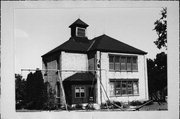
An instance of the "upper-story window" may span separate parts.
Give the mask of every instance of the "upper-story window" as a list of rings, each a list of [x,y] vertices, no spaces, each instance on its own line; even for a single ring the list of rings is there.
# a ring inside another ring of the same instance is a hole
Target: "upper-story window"
[[[85,37],[86,35],[86,29],[84,28],[76,27],[76,36],[81,37]]]
[[[109,55],[109,69],[112,71],[138,71],[137,56],[125,56],[113,55]]]

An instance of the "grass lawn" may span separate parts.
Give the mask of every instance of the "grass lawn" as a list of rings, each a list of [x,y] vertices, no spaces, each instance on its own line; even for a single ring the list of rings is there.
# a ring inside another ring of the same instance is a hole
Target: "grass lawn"
[[[156,101],[155,103],[154,101],[152,105],[148,105],[141,108],[140,111],[142,110],[145,111],[150,111],[163,110],[168,110],[167,104],[168,103],[164,102],[159,105]]]
[[[162,102],[160,105],[156,102],[154,102],[150,105],[147,105],[142,107],[142,108],[139,109],[139,111],[159,111],[163,110],[161,111],[168,110],[167,104],[166,102]],[[127,107],[122,110],[120,109],[105,109],[93,110],[70,110],[70,112],[73,111],[72,112],[76,111],[77,112],[86,112],[99,111],[97,112],[102,111],[108,111],[106,112],[111,111],[134,111]],[[44,112],[48,110],[31,110],[23,109],[21,110],[15,110],[18,112]],[[62,112],[67,110],[50,110],[53,112]]]

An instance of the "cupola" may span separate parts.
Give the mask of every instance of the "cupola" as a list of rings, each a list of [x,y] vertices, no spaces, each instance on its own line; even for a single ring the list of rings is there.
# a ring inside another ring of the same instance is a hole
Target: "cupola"
[[[87,37],[86,34],[86,29],[89,25],[84,22],[80,19],[77,19],[77,20],[68,27],[71,28],[71,37]]]

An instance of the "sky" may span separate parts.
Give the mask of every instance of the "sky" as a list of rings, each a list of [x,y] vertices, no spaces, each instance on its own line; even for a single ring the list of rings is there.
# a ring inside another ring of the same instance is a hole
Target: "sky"
[[[142,50],[148,52],[147,57],[148,58],[154,59],[157,53],[161,52],[156,46],[153,42],[157,39],[157,33],[153,30],[154,26],[154,22],[161,17],[160,12],[163,8],[67,8],[65,9],[16,9],[14,12],[14,35],[15,45],[14,49],[15,53],[15,73],[21,73],[21,69],[31,69],[42,68],[42,61],[41,56],[56,47],[60,45],[66,41],[70,38],[70,30],[69,25],[79,18],[90,26],[87,29],[87,35],[89,39],[91,39],[100,35],[105,34],[118,40],[125,43]]]

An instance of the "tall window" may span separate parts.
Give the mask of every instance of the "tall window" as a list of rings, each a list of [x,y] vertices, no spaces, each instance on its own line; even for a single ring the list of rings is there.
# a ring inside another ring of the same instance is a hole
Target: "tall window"
[[[109,59],[109,66],[110,70],[114,70],[114,56],[110,56]]]
[[[131,57],[127,57],[127,71],[131,71],[132,69],[132,58]]]
[[[120,60],[119,62],[120,57],[118,56],[116,56],[115,59],[115,70],[120,70]]]
[[[132,69],[133,71],[137,71],[138,69],[137,61],[137,57],[133,57],[132,62]]]
[[[121,71],[126,71],[126,57],[121,57],[121,61],[120,59],[121,63],[120,61],[121,65]]]
[[[60,83],[58,81],[56,84],[56,97],[59,98],[60,96]]]
[[[109,55],[109,70],[114,71],[130,71],[128,72],[133,71],[138,71],[137,56],[123,56],[113,55]]]
[[[83,87],[75,87],[75,98],[85,98],[85,88]]]
[[[125,80],[117,79],[115,80],[110,80],[110,95],[113,96],[130,96],[137,95],[139,94],[138,83],[138,79],[134,79],[130,80],[126,79]]]
[[[83,28],[77,27],[76,31],[76,35],[80,37],[85,37],[85,28]]]

